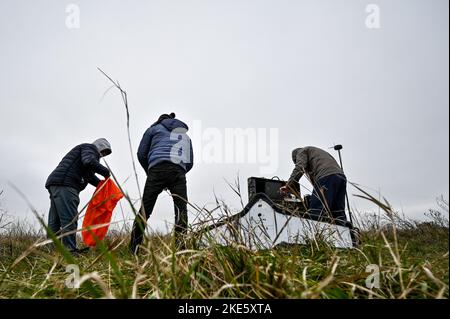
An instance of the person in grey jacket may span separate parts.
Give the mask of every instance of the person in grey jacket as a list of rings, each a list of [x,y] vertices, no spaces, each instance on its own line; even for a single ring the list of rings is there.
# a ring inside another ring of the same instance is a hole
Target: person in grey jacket
[[[147,176],[145,187],[142,200],[142,207],[134,222],[129,247],[132,253],[136,254],[142,242],[146,223],[152,212],[159,194],[165,189],[169,190],[173,198],[175,215],[175,236],[177,247],[181,249],[184,247],[184,236],[187,231],[188,224],[187,201],[187,191],[186,174],[192,169],[194,161],[192,144],[190,138],[187,134],[188,126],[180,120],[175,118],[175,113],[161,115],[156,122],[149,127],[144,134],[140,143],[137,154],[138,159]]]
[[[295,167],[286,185],[279,190],[283,193],[293,192],[302,176],[306,175],[312,184],[314,188],[309,204],[309,212],[314,215],[331,217],[342,221],[346,221],[345,208],[345,203],[346,187],[347,181],[343,171],[332,155],[325,151],[319,148],[311,146],[293,149],[292,157]]]
[[[79,193],[86,188],[88,183],[96,187],[100,181],[96,174],[102,175],[106,180],[110,175],[109,169],[100,164],[99,159],[112,153],[110,142],[101,137],[92,143],[84,143],[76,146],[66,154],[58,165],[48,178],[45,186],[49,192],[51,201],[48,219],[48,226],[51,231],[57,235],[68,233],[77,230],[78,214],[78,207],[80,200]],[[76,233],[72,233],[64,236],[61,241],[67,249],[72,252],[77,252],[76,237]]]

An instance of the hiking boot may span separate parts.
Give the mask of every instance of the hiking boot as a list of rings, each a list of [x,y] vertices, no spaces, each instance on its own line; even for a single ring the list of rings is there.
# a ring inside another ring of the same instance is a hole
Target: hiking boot
[[[85,247],[80,249],[76,248],[76,249],[70,251],[71,254],[75,257],[77,257],[83,254],[84,253],[88,252],[90,249],[90,247]]]

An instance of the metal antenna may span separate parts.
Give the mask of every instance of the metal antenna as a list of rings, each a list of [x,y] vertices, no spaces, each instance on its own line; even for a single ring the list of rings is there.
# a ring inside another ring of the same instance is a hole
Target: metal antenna
[[[341,150],[343,149],[343,146],[340,144],[333,146],[334,150],[335,150],[338,152],[340,164],[342,171],[344,171],[343,165],[342,162]],[[347,206],[347,207],[349,214],[350,221],[353,226],[352,213],[350,209],[349,201],[347,193],[347,191],[345,195]]]

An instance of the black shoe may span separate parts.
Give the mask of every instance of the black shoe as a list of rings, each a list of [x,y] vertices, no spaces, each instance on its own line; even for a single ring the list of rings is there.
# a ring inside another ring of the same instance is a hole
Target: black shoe
[[[177,239],[175,243],[175,246],[176,250],[180,251],[182,250],[186,250],[186,243],[184,239]]]
[[[359,229],[358,228],[354,228],[350,230],[350,232],[354,248],[355,247],[360,247],[362,243],[361,237],[361,233]]]
[[[133,255],[138,255],[139,247],[139,245],[133,246],[135,245],[129,245],[129,252]]]
[[[70,251],[71,254],[76,257],[84,253],[89,251],[90,249],[90,247],[86,247],[79,249],[77,248],[73,250]]]

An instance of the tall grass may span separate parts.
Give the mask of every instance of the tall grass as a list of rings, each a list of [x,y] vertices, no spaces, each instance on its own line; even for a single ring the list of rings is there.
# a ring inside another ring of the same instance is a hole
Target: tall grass
[[[0,298],[213,298],[448,298],[448,218],[445,211],[434,211],[427,221],[419,222],[401,218],[384,202],[385,215],[357,218],[362,228],[362,243],[359,248],[350,250],[336,249],[324,243],[298,246],[281,246],[269,250],[253,251],[241,245],[213,245],[200,249],[195,232],[190,232],[187,239],[187,249],[178,252],[170,235],[151,233],[137,257],[128,252],[128,234],[119,232],[112,233],[94,249],[83,255],[67,259],[59,248],[51,249],[46,245],[40,246],[35,244],[42,239],[43,231],[33,232],[31,227],[19,222],[10,223],[0,237]],[[67,287],[66,282],[69,275],[66,271],[67,264],[75,264],[80,268],[81,286],[77,289]],[[366,272],[367,265],[378,265],[380,272],[379,288],[367,288],[366,280],[370,273]],[[370,198],[370,194],[362,193],[366,197]]]

